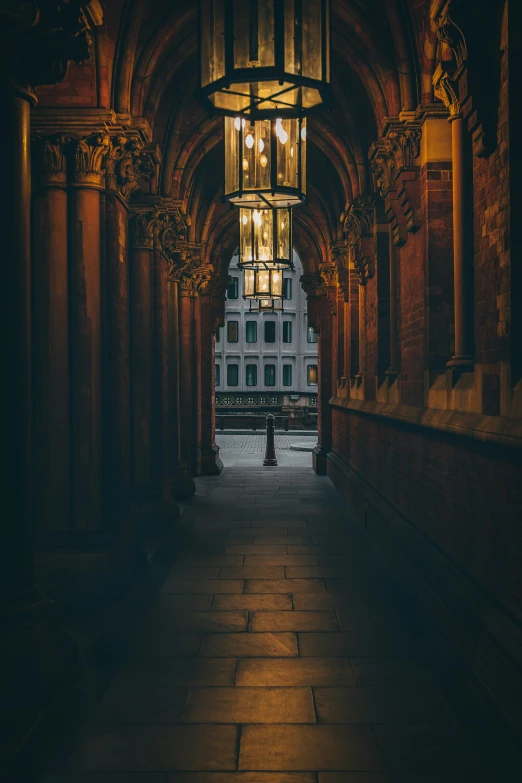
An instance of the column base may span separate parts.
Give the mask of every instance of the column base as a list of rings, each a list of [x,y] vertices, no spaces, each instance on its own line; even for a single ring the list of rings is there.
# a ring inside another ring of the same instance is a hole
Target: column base
[[[446,367],[449,369],[460,369],[464,371],[469,370],[469,371],[473,370],[475,361],[473,356],[469,355],[454,355],[451,360],[447,362]]]
[[[219,475],[223,469],[223,464],[219,456],[219,447],[215,443],[212,448],[207,450],[202,450],[201,459],[201,471],[202,475]]]
[[[171,497],[179,501],[187,501],[194,495],[196,488],[195,482],[187,468],[183,464],[178,464],[171,472],[169,483]]]
[[[314,471],[319,475],[327,475],[327,469],[328,451],[324,450],[319,445],[312,451],[313,467]]]

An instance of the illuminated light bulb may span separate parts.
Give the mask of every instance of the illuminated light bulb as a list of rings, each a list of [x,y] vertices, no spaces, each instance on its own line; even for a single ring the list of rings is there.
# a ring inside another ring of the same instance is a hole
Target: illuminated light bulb
[[[259,139],[259,144],[258,144],[260,153],[261,152],[263,152],[264,148],[264,143],[263,139]]]
[[[250,134],[248,134],[245,139],[245,143],[247,147],[247,148],[251,149],[253,147],[254,143],[254,137]]]
[[[306,140],[307,130],[306,132],[306,127],[302,127],[301,132],[301,137],[303,141]]]
[[[282,231],[285,227],[285,225],[284,221],[281,221],[281,229]]]
[[[254,210],[254,221],[256,224],[257,225],[261,225],[262,222],[261,219],[260,213],[256,210]]]
[[[294,155],[294,147],[292,146],[290,150],[290,156],[293,157]]]
[[[241,119],[240,117],[236,117],[234,121],[235,128],[239,131],[241,127]]]
[[[243,225],[246,225],[247,223],[247,216],[245,215],[243,215],[242,219]]]
[[[260,246],[259,251],[259,260],[265,262],[270,261],[270,248],[265,246]]]
[[[279,134],[279,139],[282,144],[284,144],[287,142],[288,138],[288,134],[282,127],[281,130]]]
[[[243,170],[248,170],[248,162],[246,158],[244,158],[243,161],[242,166],[243,164]]]
[[[263,238],[266,239],[268,238],[268,232],[264,231],[263,234]]]
[[[267,156],[263,153],[260,157],[260,164],[263,168],[267,166],[267,161],[268,163]]]

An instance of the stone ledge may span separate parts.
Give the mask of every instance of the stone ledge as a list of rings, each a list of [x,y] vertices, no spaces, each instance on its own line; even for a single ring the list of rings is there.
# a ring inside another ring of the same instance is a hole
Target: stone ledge
[[[332,407],[347,409],[356,414],[386,418],[406,425],[437,430],[485,442],[496,443],[503,446],[522,448],[522,418],[499,416],[487,416],[482,414],[462,412],[451,410],[427,408],[354,399],[334,397],[329,402]]]

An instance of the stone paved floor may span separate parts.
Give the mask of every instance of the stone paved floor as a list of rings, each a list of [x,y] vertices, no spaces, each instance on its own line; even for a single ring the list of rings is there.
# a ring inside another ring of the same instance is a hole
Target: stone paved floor
[[[220,448],[220,452],[246,453],[254,454],[257,453],[264,453],[266,445],[266,436],[264,433],[260,434],[236,434],[216,433],[216,443]],[[301,445],[308,445],[315,446],[317,443],[317,436],[312,436],[308,437],[300,434],[296,435],[290,432],[285,434],[275,434],[275,441],[276,450],[285,451],[289,450],[291,445],[297,443]]]
[[[408,615],[367,542],[327,478],[316,476],[310,467],[263,468],[227,467],[220,477],[199,478],[197,496],[183,509],[186,535],[162,589],[138,630],[136,644],[112,681],[89,724],[46,782],[70,783],[466,783],[499,780],[485,773],[483,764],[424,657],[420,630],[407,621]]]

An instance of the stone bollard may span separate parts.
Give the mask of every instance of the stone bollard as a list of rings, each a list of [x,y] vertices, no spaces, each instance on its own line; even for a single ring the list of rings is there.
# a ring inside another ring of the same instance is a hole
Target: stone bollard
[[[275,450],[275,441],[274,430],[275,420],[273,415],[269,414],[266,419],[267,427],[267,436],[265,456],[263,463],[263,466],[278,466]]]

